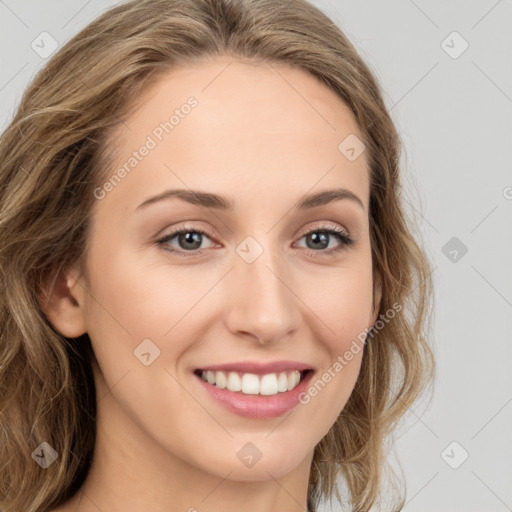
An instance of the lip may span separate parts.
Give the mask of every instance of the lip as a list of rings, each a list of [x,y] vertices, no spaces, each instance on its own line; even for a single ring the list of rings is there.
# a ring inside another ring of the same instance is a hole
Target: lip
[[[198,368],[195,370],[232,372],[251,373],[258,375],[263,375],[271,373],[276,373],[296,370],[300,371],[311,370],[315,370],[310,365],[298,362],[283,360],[265,363],[264,362],[246,361],[236,362],[214,365],[210,365]]]
[[[304,369],[308,370],[299,383],[293,390],[270,396],[258,395],[246,395],[240,392],[235,392],[225,389],[221,389],[205,381],[197,374],[193,372],[193,377],[197,380],[203,391],[208,397],[228,411],[239,416],[254,419],[263,419],[279,417],[294,408],[299,402],[299,397],[301,393],[305,392],[315,372],[315,371],[309,368]],[[228,367],[228,365],[217,366],[213,366],[207,367],[213,371],[222,371]],[[269,365],[265,365],[265,371],[268,373]],[[240,365],[236,365],[236,369],[240,369]],[[297,365],[290,369],[298,369]]]

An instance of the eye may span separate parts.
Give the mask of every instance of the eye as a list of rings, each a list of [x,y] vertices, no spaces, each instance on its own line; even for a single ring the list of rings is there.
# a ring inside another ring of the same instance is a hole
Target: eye
[[[201,237],[205,236],[209,238],[213,236],[211,232],[193,227],[186,226],[172,232],[157,240],[157,244],[164,246],[164,250],[184,256],[189,256],[201,254],[201,251],[197,251],[201,245]],[[169,248],[170,243],[175,237],[177,240],[178,244],[182,245],[183,249],[177,250]],[[188,252],[192,254],[187,254]]]
[[[353,239],[342,229],[336,226],[320,226],[305,233],[301,238],[306,238],[307,242],[306,243],[308,248],[316,248],[310,254],[316,257],[319,253],[329,255],[336,253],[353,245],[354,243]],[[329,246],[329,238],[333,238],[338,241],[338,244],[328,250],[324,250]]]
[[[164,250],[183,256],[196,256],[202,254],[200,250],[202,243],[201,237],[213,238],[213,234],[208,229],[201,229],[190,226],[185,226],[172,232],[157,240],[157,244],[163,246]],[[308,239],[307,247],[315,249],[308,253],[314,257],[320,254],[329,255],[340,251],[354,244],[353,239],[342,229],[336,226],[320,226],[315,229],[309,231],[300,237]],[[329,237],[333,238],[338,241],[338,245],[328,250],[325,249],[329,246]],[[171,242],[175,238],[179,246],[177,250],[169,247],[173,247]]]

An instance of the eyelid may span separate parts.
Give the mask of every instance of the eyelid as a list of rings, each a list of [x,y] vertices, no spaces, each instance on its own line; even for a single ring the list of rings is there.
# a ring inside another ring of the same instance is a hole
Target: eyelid
[[[342,232],[348,236],[350,236],[349,231],[344,227],[336,223],[329,221],[317,221],[311,223],[308,227],[301,231],[301,237],[309,233],[319,231],[332,229],[333,230]]]

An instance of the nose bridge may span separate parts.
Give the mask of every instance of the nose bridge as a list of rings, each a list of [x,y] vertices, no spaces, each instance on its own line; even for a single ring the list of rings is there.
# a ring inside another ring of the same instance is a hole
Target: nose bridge
[[[261,343],[275,341],[284,336],[297,327],[299,319],[299,313],[288,269],[285,260],[284,255],[277,246],[272,243],[272,235],[268,233],[257,238],[247,237],[237,246],[233,269],[230,276],[230,292],[231,300],[228,315],[229,328],[235,331],[242,331],[252,334],[258,338]]]

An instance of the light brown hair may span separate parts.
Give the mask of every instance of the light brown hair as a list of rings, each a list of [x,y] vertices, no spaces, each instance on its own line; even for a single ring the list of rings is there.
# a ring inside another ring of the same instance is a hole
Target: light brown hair
[[[403,309],[380,330],[368,338],[356,387],[336,422],[315,449],[310,476],[308,502],[316,506],[320,499],[339,495],[337,478],[342,476],[347,486],[353,510],[368,511],[381,494],[385,439],[431,378],[434,358],[426,340],[431,308],[431,280],[428,259],[412,230],[403,205],[399,166],[401,143],[375,77],[339,28],[321,11],[304,0],[139,0],[122,3],[100,16],[62,47],[29,84],[11,122],[0,137],[0,508],[6,512],[45,512],[65,501],[78,490],[87,474],[95,443],[96,399],[90,363],[93,353],[87,333],[78,339],[67,339],[55,330],[42,311],[40,297],[62,269],[85,257],[94,191],[112,171],[113,155],[109,150],[116,128],[133,105],[143,85],[152,82],[175,65],[198,60],[205,56],[226,55],[245,60],[290,64],[311,73],[331,89],[351,108],[366,143],[370,184],[370,230],[374,278],[382,284],[381,315],[399,303]],[[44,440],[60,454],[56,462],[45,470],[35,463],[30,454]],[[394,510],[402,508],[404,500],[399,494]]]

